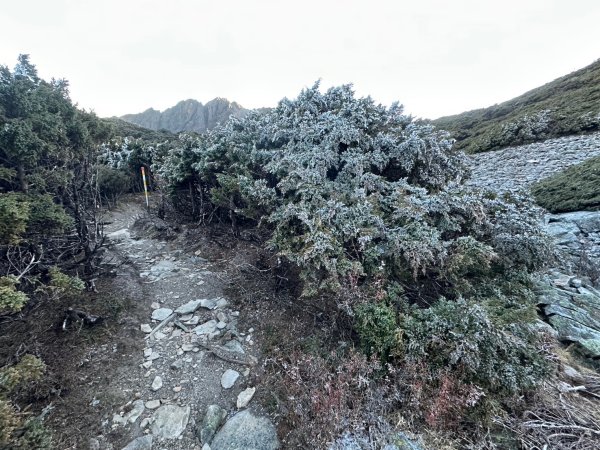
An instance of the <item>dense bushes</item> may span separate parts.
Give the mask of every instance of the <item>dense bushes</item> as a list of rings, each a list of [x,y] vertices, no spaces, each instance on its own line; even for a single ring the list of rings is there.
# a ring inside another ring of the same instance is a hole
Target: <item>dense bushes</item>
[[[600,112],[587,112],[577,117],[571,116],[569,112],[545,109],[537,111],[534,107],[532,112],[508,119],[482,123],[481,130],[458,142],[456,147],[470,153],[476,153],[496,150],[511,146],[517,146],[557,137],[596,131],[600,130]],[[470,130],[457,130],[453,133],[459,136],[463,132],[468,134]]]
[[[13,71],[0,65],[0,253],[3,261],[0,265],[3,274],[22,276],[34,267],[88,261],[103,239],[95,216],[98,198],[93,173],[99,143],[108,137],[110,129],[93,115],[77,109],[69,98],[68,83],[64,80],[44,81],[38,77],[37,70],[26,55],[20,55],[18,63]]]
[[[494,324],[485,308],[475,302],[441,300],[430,308],[416,310],[401,319],[399,327],[402,332],[400,347],[403,351],[404,364],[427,365],[426,371],[420,375],[439,388],[444,376],[451,377],[455,387],[472,392],[463,401],[471,401],[461,406],[466,407],[478,405],[485,399],[496,401],[504,399],[537,386],[548,373],[548,366],[542,354],[532,351],[537,338],[533,333],[512,324],[502,327]]]
[[[144,137],[140,136],[140,129],[130,124],[124,127],[122,121],[107,121],[112,128],[114,135],[100,146],[96,168],[96,180],[99,193],[102,199],[110,204],[114,204],[118,197],[130,192],[139,192],[143,190],[143,185],[140,172],[141,167],[145,167],[148,179],[149,187],[153,188],[154,180],[150,168],[151,163],[154,158],[169,151],[174,137],[168,133],[152,132],[148,131],[148,136]],[[138,137],[135,137],[121,133],[133,133]]]
[[[76,268],[86,276],[93,276],[92,257],[102,242],[102,232],[96,216],[98,197],[93,177],[93,165],[97,162],[97,145],[109,135],[106,126],[92,114],[77,109],[69,99],[68,84],[65,80],[43,81],[27,55],[21,55],[14,71],[0,65],[0,275],[0,316],[7,321],[16,320],[6,316],[18,314],[26,318],[28,302],[49,304],[72,291],[83,289],[83,282],[62,272],[59,268]],[[22,413],[28,409],[25,397],[17,398],[18,390],[27,388],[41,376],[44,370],[44,363],[33,355],[13,356],[20,361],[1,361],[0,366],[0,448],[50,448],[49,439],[40,421]]]
[[[538,204],[553,213],[567,212],[585,210],[600,210],[600,156],[580,163],[535,184],[531,190]]]
[[[416,373],[422,390],[419,403],[432,408],[445,380],[453,383],[454,403],[462,405],[453,418],[466,421],[468,411],[490,400],[500,401],[535,387],[548,371],[534,335],[527,332],[527,321],[535,315],[527,284],[528,274],[544,265],[550,254],[549,242],[539,228],[539,212],[528,198],[509,195],[502,197],[465,187],[462,182],[467,176],[462,153],[453,148],[447,134],[406,117],[398,104],[388,108],[376,104],[369,98],[356,98],[350,86],[335,87],[322,94],[317,85],[303,91],[296,100],[283,100],[276,109],[230,122],[200,137],[182,135],[172,151],[156,158],[153,165],[176,195],[193,195],[191,202],[200,206],[200,215],[230,222],[235,233],[240,226],[257,225],[270,231],[269,245],[276,253],[299,267],[305,295],[326,294],[351,307],[354,324],[366,353],[379,355],[406,378],[396,381],[404,385]]]
[[[157,169],[172,186],[195,183],[200,202],[234,223],[259,223],[272,229],[271,247],[301,268],[307,294],[320,289],[335,290],[347,283],[363,284],[368,279],[379,278],[413,284],[427,283],[422,295],[457,297],[456,287],[466,279],[486,277],[511,268],[534,269],[544,261],[548,247],[527,199],[515,197],[499,198],[464,187],[459,182],[466,176],[461,153],[453,150],[447,136],[429,126],[415,124],[397,105],[387,109],[368,98],[356,99],[348,85],[321,94],[316,86],[306,90],[294,101],[285,100],[272,112],[238,121],[232,120],[225,126],[198,138],[182,137],[180,147],[155,164]]]
[[[97,170],[97,181],[98,191],[101,199],[109,205],[113,205],[117,203],[118,198],[125,194],[130,192],[132,188],[132,178],[130,174],[124,171],[103,165],[98,165]]]

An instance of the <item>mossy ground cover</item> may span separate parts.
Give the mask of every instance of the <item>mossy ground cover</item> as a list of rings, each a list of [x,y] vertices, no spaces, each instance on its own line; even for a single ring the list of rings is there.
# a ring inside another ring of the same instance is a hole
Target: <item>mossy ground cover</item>
[[[564,171],[539,182],[532,187],[532,193],[538,204],[553,213],[558,213],[585,210],[600,210],[600,157],[596,157],[569,168]]]

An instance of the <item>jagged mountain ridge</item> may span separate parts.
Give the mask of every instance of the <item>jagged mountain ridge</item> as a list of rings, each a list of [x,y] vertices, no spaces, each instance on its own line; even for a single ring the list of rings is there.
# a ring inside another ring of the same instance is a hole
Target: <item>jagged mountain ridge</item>
[[[159,130],[163,129],[176,133],[184,131],[190,131],[202,133],[213,128],[218,124],[227,121],[231,116],[236,117],[242,117],[250,111],[244,108],[236,102],[231,102],[223,98],[216,98],[204,104],[194,99],[190,99],[181,101],[174,106],[161,112],[155,109],[150,108],[141,113],[124,115],[120,119],[139,126],[153,130]]]

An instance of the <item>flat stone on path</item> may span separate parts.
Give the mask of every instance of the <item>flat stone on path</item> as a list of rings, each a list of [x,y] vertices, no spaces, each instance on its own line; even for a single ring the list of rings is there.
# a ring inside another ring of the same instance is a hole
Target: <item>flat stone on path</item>
[[[151,317],[153,320],[157,320],[160,321],[164,320],[168,317],[173,313],[173,310],[169,308],[160,308],[155,310],[154,310]]]
[[[156,376],[153,381],[151,386],[151,390],[156,391],[162,388],[163,384],[162,378],[160,376]]]
[[[177,264],[171,261],[165,260],[161,260],[148,269],[153,275],[158,276],[171,272],[177,271]]]
[[[152,331],[152,327],[148,324],[141,324],[140,326],[140,330],[145,333],[151,333]]]
[[[185,321],[186,326],[187,325],[191,325],[194,326],[198,324],[199,322],[199,317],[197,316],[193,316],[187,321]]]
[[[183,360],[179,359],[180,360],[176,360],[171,363],[170,368],[173,370],[179,370],[183,368],[184,362]]]
[[[145,406],[143,400],[137,400],[132,403],[133,408],[124,416],[125,420],[130,423],[134,423],[144,411]]]
[[[230,389],[235,383],[239,377],[240,376],[239,372],[236,371],[231,369],[227,369],[223,374],[221,378],[221,384],[224,389]]]
[[[129,239],[130,237],[130,233],[128,229],[124,228],[107,234],[106,236],[111,239],[117,240],[122,239]]]
[[[216,300],[210,299],[201,299],[201,303],[200,306],[204,308],[209,309],[211,310],[216,308],[217,307],[217,303]]]
[[[157,437],[168,439],[176,439],[183,433],[188,423],[191,410],[189,406],[181,407],[174,405],[164,405],[157,409],[153,416],[154,420],[151,429],[153,435]]]
[[[210,334],[214,333],[217,329],[217,321],[215,320],[210,320],[196,327],[193,331],[198,335],[206,334]]]
[[[232,339],[223,345],[223,347],[230,351],[245,354],[245,351],[243,347],[240,343],[240,342],[234,339]]]
[[[228,421],[225,424],[217,434],[210,445],[211,450],[259,449],[262,450],[278,450],[280,446],[275,427],[268,418],[254,416],[250,411],[246,410],[235,415]]]
[[[127,446],[121,450],[151,450],[153,438],[152,435],[144,435],[146,436],[139,437],[130,442]]]
[[[154,399],[156,400],[150,400],[145,403],[145,407],[152,410],[157,409],[161,404],[160,400],[158,399]]]
[[[201,306],[202,301],[203,300],[199,299],[197,300],[193,300],[186,303],[178,307],[175,311],[176,313],[181,315],[192,314]]]
[[[225,308],[229,305],[229,301],[224,298],[218,298],[216,302],[216,308],[221,308],[219,309]]]
[[[246,407],[249,403],[253,397],[256,391],[256,387],[252,387],[246,389],[239,394],[237,398],[237,402],[236,404],[238,409],[240,409]]]

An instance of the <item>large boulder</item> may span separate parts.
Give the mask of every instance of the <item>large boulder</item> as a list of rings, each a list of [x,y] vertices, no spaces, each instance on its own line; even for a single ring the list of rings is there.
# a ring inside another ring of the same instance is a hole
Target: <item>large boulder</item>
[[[566,343],[577,343],[584,354],[595,359],[600,358],[600,292],[589,285],[580,286],[581,281],[564,275],[559,277],[547,278],[537,284],[536,289],[539,305],[546,317],[548,322],[557,332],[559,340]]]
[[[151,450],[153,441],[152,435],[147,435],[145,436],[139,437],[130,442],[127,446],[121,450]]]
[[[280,444],[277,436],[275,427],[269,419],[255,416],[248,409],[235,415],[228,421],[225,424],[217,434],[210,445],[211,450],[276,450],[280,448]]]

